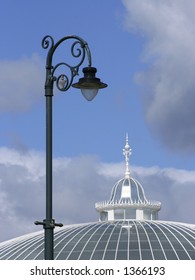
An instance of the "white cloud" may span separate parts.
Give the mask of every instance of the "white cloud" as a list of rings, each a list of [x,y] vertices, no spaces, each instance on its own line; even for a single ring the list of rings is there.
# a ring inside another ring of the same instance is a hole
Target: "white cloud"
[[[41,59],[38,55],[34,54],[31,58],[25,57],[18,60],[12,61],[5,60],[0,62],[0,93],[1,97],[0,108],[0,112],[18,112],[27,110],[35,103],[40,99],[43,88],[44,74],[44,67],[43,63]]]
[[[144,102],[144,106],[146,119],[150,127],[167,147],[178,152],[195,153],[195,147],[194,142],[195,138],[194,120],[195,116],[194,104],[195,102],[195,81],[194,77],[195,61],[195,54],[194,50],[195,40],[195,19],[194,14],[195,6],[195,2],[191,0],[187,1],[183,0],[166,0],[162,1],[150,0],[143,1],[129,0],[122,0],[127,10],[125,21],[126,28],[131,32],[135,32],[144,38],[143,60],[148,63],[148,69],[136,75],[136,80],[143,85],[142,97]]]
[[[0,148],[0,224],[2,225],[0,233],[0,241],[4,240],[30,232],[42,229],[42,226],[34,226],[34,221],[38,220],[42,221],[45,217],[45,158],[44,153],[32,151],[26,153],[22,153],[12,149],[4,148]],[[108,164],[100,162],[95,156],[83,156],[75,158],[55,158],[53,172],[53,216],[57,222],[61,222],[65,224],[82,222],[97,221],[99,217],[94,208],[95,202],[109,199],[111,190],[115,182],[119,179],[123,177],[125,170],[125,164],[119,163]],[[132,166],[132,176],[140,181],[144,188],[147,197],[152,200],[158,200],[162,202],[162,209],[159,217],[164,220],[171,220],[191,223],[195,223],[194,214],[195,208],[194,204],[195,188],[195,171],[180,170],[167,168],[162,170],[158,167],[147,168]]]

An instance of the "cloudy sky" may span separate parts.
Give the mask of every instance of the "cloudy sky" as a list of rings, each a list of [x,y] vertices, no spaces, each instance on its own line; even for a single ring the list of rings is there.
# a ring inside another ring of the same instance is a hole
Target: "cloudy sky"
[[[98,220],[98,216],[94,209],[95,202],[108,199],[114,183],[124,175],[125,167],[122,151],[127,133],[132,150],[130,162],[132,176],[141,182],[149,199],[162,201],[162,208],[159,219],[195,223],[195,173],[194,169],[195,155],[195,109],[195,50],[195,4],[193,0],[166,0],[162,1],[150,0],[141,1],[133,0],[82,1],[76,0],[40,1],[8,0],[1,3],[0,18],[1,34],[0,71],[0,242],[42,228],[34,225],[34,220],[43,220],[45,216],[45,102],[44,89],[46,50],[41,48],[42,37],[50,34],[56,41],[67,35],[78,35],[88,42],[92,55],[93,66],[98,68],[97,76],[109,86],[101,91],[92,102],[87,102],[75,88],[65,93],[58,92],[55,87],[53,102],[53,167],[54,219],[65,224],[85,222]],[[69,49],[65,46],[58,56],[65,63],[70,55]],[[86,60],[83,67],[88,65]]]

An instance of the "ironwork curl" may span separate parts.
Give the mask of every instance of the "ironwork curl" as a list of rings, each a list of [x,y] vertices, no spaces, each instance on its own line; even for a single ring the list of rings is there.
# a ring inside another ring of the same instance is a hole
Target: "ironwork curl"
[[[79,57],[81,54],[81,49],[79,48],[82,48],[84,50],[85,45],[81,44],[81,42],[80,41],[76,41],[72,44],[71,49],[71,54],[75,57]],[[75,54],[75,49],[77,44],[81,45],[80,46],[80,47],[76,49],[78,53],[79,54]]]
[[[91,66],[92,62],[91,61],[91,54],[88,45],[83,39],[79,37],[74,35],[70,36],[67,36],[63,38],[56,43],[54,43],[54,39],[49,35],[48,35],[44,37],[42,41],[42,45],[43,49],[49,49],[47,57],[46,66],[46,77],[45,88],[50,90],[53,89],[53,83],[56,82],[56,85],[59,91],[67,91],[71,86],[73,82],[75,76],[78,75],[79,67],[81,66],[85,59],[85,58],[87,54],[88,62],[88,66]],[[63,62],[57,63],[54,67],[52,64],[53,56],[55,52],[59,45],[68,40],[75,40],[72,44],[70,49],[72,57],[75,58],[80,59],[74,64],[76,65],[71,65],[65,62]],[[63,66],[67,67],[65,73],[62,73],[56,76],[55,75],[57,70]],[[62,76],[63,78],[63,87],[62,84]],[[51,95],[51,92],[47,95]]]
[[[50,43],[52,48],[54,45],[54,39],[49,35],[48,35],[46,36],[42,39],[42,47],[43,49],[47,49],[50,45]]]

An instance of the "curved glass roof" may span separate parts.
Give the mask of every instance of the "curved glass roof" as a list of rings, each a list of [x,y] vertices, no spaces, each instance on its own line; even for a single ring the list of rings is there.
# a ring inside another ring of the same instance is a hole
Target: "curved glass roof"
[[[60,260],[186,260],[190,259],[195,260],[195,228],[185,224],[171,222],[153,221],[144,221],[133,220],[129,221],[100,222],[66,226],[60,229],[56,230],[54,240],[55,247],[54,250],[55,259]],[[43,232],[40,232],[23,236],[0,244],[0,259],[16,259],[20,260],[27,259],[35,259],[39,260],[44,258],[44,237]]]

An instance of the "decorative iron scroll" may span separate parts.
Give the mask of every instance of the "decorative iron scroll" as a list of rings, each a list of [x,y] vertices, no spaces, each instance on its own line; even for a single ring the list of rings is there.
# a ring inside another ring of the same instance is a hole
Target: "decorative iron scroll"
[[[48,87],[53,87],[53,82],[57,82],[56,83],[57,88],[61,91],[67,91],[71,86],[73,82],[74,77],[78,74],[79,68],[82,64],[85,59],[85,58],[87,54],[88,62],[88,66],[90,67],[92,63],[91,58],[91,54],[87,43],[81,38],[77,36],[73,35],[64,37],[56,43],[54,43],[54,39],[49,35],[48,35],[43,38],[42,43],[42,48],[45,49],[49,49],[46,62],[46,79],[45,86]],[[62,62],[58,63],[54,66],[52,65],[52,61],[54,53],[58,46],[60,45],[67,40],[74,40],[70,48],[70,51],[73,58],[79,58],[75,64],[76,65],[71,65],[65,62]],[[55,74],[58,71],[55,71],[64,67],[65,71],[57,76],[56,78]]]

